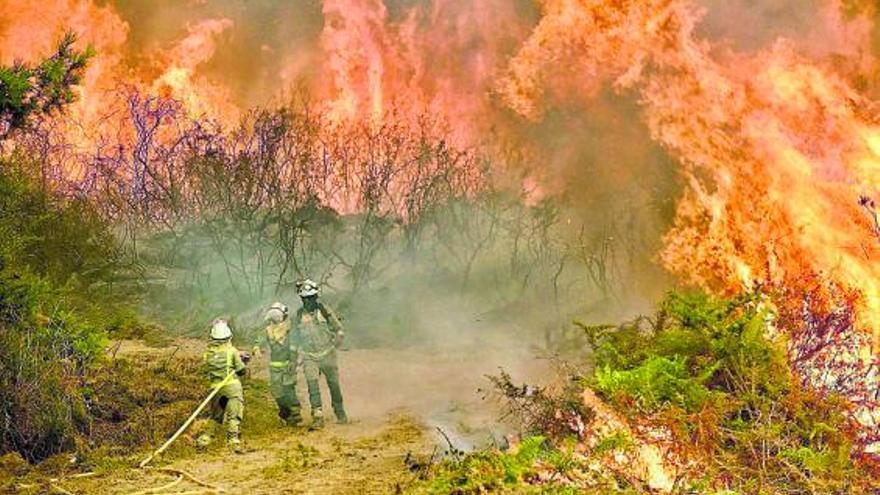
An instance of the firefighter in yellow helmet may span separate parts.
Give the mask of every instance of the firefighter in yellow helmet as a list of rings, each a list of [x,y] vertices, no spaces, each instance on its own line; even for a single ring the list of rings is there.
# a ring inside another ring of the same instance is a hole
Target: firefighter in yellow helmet
[[[212,387],[222,387],[212,400],[211,407],[211,416],[214,421],[225,426],[227,446],[235,453],[242,453],[242,447],[240,437],[240,430],[244,409],[244,398],[240,378],[246,374],[246,365],[240,353],[231,343],[232,332],[227,321],[222,319],[215,319],[212,325],[210,333],[211,338],[204,356],[204,366]],[[198,438],[197,442],[200,447],[206,447],[211,443],[212,439],[209,432],[205,432]]]
[[[304,371],[308,388],[313,421],[312,427],[323,427],[324,419],[319,383],[320,374],[325,377],[330,393],[332,407],[338,423],[347,423],[348,419],[343,404],[343,399],[339,382],[339,375],[337,359],[337,349],[342,343],[344,336],[342,324],[330,307],[318,301],[319,288],[317,283],[308,279],[297,283],[298,292],[303,304],[292,319],[293,337],[302,355]]]
[[[255,357],[259,357],[263,348],[269,348],[269,366],[270,390],[279,408],[278,414],[285,423],[291,426],[297,426],[302,422],[301,405],[296,394],[296,370],[298,356],[297,349],[291,336],[291,327],[288,315],[288,307],[280,302],[276,302],[267,309],[264,319],[266,324],[265,329],[258,333],[254,344],[253,353]]]

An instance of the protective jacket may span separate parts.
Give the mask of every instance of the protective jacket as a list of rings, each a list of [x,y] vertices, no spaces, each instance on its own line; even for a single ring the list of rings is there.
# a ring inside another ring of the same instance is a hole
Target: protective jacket
[[[314,310],[308,311],[302,306],[297,312],[294,318],[294,342],[306,358],[320,359],[334,351],[338,341],[339,333],[343,330],[341,322],[332,310],[319,301]]]
[[[237,349],[232,345],[230,341],[212,341],[204,354],[204,361],[207,374],[212,386],[218,385],[230,372],[234,371],[236,375],[230,383],[240,383],[238,377],[243,376],[246,372],[246,366],[242,360]]]
[[[279,323],[272,323],[267,325],[264,331],[258,333],[254,343],[254,347],[264,348],[268,347],[269,353],[270,363],[288,363],[296,360],[296,355],[297,349],[294,341],[291,337],[291,325],[289,320],[285,320]]]
[[[244,376],[246,372],[246,367],[238,351],[229,340],[220,341],[212,340],[204,354],[204,366],[212,387],[217,387],[222,383],[229,373],[234,372],[234,377],[222,386],[211,402],[210,415],[218,423],[225,425],[227,440],[231,445],[239,445],[240,425],[243,417],[244,403],[243,389],[239,377]]]

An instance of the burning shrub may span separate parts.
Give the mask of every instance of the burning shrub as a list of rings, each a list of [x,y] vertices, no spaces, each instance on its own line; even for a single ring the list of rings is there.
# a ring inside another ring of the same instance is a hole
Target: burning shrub
[[[776,326],[788,335],[787,349],[789,362],[803,385],[825,394],[835,394],[845,398],[852,407],[851,414],[861,426],[858,439],[859,447],[877,452],[880,439],[880,357],[872,351],[872,335],[858,328],[856,314],[861,299],[858,292],[823,280],[818,276],[809,274],[801,276],[804,289],[785,291],[775,298]]]
[[[81,81],[87,61],[95,54],[91,48],[81,52],[73,48],[77,37],[72,33],[68,33],[59,44],[55,53],[35,67],[28,67],[22,64],[17,64],[11,67],[0,67],[0,139],[6,137],[12,130],[25,126],[32,115],[47,114],[72,101],[74,97],[72,86]]]

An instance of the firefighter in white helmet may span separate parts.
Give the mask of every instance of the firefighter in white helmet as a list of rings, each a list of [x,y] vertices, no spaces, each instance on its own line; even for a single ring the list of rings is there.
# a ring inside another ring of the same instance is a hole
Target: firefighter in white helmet
[[[242,453],[240,431],[244,408],[244,398],[240,378],[246,374],[246,368],[245,361],[240,353],[231,343],[232,331],[227,321],[223,319],[216,319],[212,324],[210,335],[211,339],[204,355],[204,365],[212,387],[222,386],[219,391],[212,400],[211,407],[211,416],[214,421],[225,426],[227,444],[234,453]],[[212,441],[210,433],[206,431],[198,439],[199,447],[206,447]],[[230,373],[234,374],[230,379],[226,378]]]
[[[330,307],[318,301],[319,287],[316,282],[307,279],[297,283],[298,294],[301,298],[303,305],[296,313],[292,321],[294,341],[303,357],[303,366],[308,388],[313,421],[313,427],[322,427],[324,423],[322,403],[318,380],[320,375],[324,375],[330,392],[332,407],[338,423],[347,423],[348,419],[343,404],[343,399],[339,382],[339,375],[336,350],[342,343],[344,334],[341,322]]]
[[[297,349],[291,336],[291,327],[288,315],[288,307],[280,302],[275,302],[266,311],[264,317],[266,326],[263,331],[258,333],[254,343],[253,353],[255,357],[259,357],[263,348],[269,348],[269,366],[270,390],[279,408],[279,416],[288,426],[297,426],[302,422],[301,405],[296,394],[296,369],[298,357]]]

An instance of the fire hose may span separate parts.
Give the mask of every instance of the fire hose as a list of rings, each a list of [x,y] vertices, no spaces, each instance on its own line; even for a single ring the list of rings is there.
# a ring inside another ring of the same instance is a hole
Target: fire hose
[[[180,427],[164,444],[139,463],[138,468],[145,468],[154,458],[166,450],[190,425],[207,405],[217,394],[224,386],[228,384],[235,375],[235,371],[231,371],[220,383],[213,387],[209,394]]]

